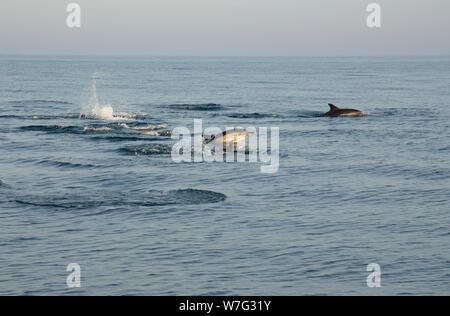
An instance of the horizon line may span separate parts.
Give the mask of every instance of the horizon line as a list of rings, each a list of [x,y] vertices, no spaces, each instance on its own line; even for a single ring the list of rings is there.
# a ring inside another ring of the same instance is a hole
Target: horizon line
[[[62,54],[58,53],[54,54],[44,53],[0,53],[0,56],[4,56],[43,57],[147,57],[170,58],[184,57],[201,58],[328,58],[326,57],[334,58],[339,57],[343,58],[366,57],[450,57],[450,53],[444,53],[446,54],[439,53],[417,54],[354,54],[356,55],[348,54],[326,55],[188,55],[181,55],[133,54],[100,54],[96,53],[92,54]]]

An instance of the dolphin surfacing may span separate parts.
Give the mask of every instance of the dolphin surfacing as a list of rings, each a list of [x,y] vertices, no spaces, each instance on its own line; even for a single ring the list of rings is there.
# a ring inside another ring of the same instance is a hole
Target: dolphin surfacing
[[[204,135],[203,137],[205,141],[205,144],[209,144],[211,143],[215,145],[226,147],[233,145],[237,148],[237,144],[243,141],[251,135],[255,133],[251,132],[246,131],[248,130],[242,129],[234,129],[232,130],[226,131],[221,134],[217,135],[206,136]]]
[[[361,111],[353,109],[341,109],[333,104],[328,104],[330,107],[330,111],[326,113],[320,115],[319,117],[338,117],[342,116],[346,117],[355,116],[364,116],[368,115],[366,114]]]

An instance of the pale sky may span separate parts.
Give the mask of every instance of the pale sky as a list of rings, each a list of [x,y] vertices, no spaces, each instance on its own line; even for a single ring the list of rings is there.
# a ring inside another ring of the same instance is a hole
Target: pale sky
[[[444,0],[219,0],[28,0],[0,0],[0,54],[51,54],[112,55],[229,56],[298,56],[373,55],[426,55],[431,54],[450,55],[450,0]],[[66,7],[71,1],[81,5],[81,29],[71,29],[66,26]],[[367,27],[366,20],[369,14],[366,10],[367,5],[373,2],[380,4],[382,28],[372,29]]]

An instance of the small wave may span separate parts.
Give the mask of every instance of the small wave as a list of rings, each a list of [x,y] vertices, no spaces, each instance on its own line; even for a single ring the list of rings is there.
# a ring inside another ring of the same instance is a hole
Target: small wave
[[[88,201],[81,197],[82,198],[68,197],[70,196],[61,197],[47,196],[47,198],[43,197],[23,197],[15,198],[13,201],[19,204],[28,205],[36,207],[52,208],[65,209],[80,209],[92,207],[98,207],[104,204],[101,200],[94,200]]]
[[[114,126],[101,126],[103,125],[95,126],[87,126],[83,127],[79,126],[52,125],[51,125],[33,125],[29,126],[24,126],[20,128],[23,131],[37,131],[51,133],[72,133],[76,134],[87,133],[102,133],[109,132],[114,130]]]
[[[80,127],[74,126],[53,125],[35,125],[31,126],[26,126],[20,127],[21,130],[26,131],[38,131],[52,133],[77,133],[80,131]]]
[[[311,114],[298,114],[297,117],[300,118],[317,118],[322,114],[324,113],[321,112],[311,112]]]
[[[37,115],[0,115],[0,118],[6,119],[10,119],[31,120],[47,120],[66,119],[75,119],[80,118],[78,114],[58,115],[41,115],[35,114]]]
[[[34,117],[32,116],[28,116],[12,115],[0,115],[0,118],[3,119],[31,119]]]
[[[84,126],[83,132],[107,132],[112,130],[112,128],[108,127],[92,127],[86,126],[85,128]]]
[[[322,114],[325,112],[321,112],[309,110],[291,110],[287,112],[287,116],[292,119],[301,118],[315,118],[320,117],[318,116]]]
[[[166,129],[168,125],[164,124],[156,125],[136,126],[131,126],[131,127],[124,123],[120,123],[119,126],[124,128],[133,130],[138,131],[153,131],[157,130]]]
[[[314,111],[310,110],[301,110],[299,111],[290,111],[290,115],[291,117],[306,118],[316,118],[325,112]]]
[[[143,135],[159,137],[169,137],[173,134],[168,130],[163,130],[167,128],[166,124],[155,125],[135,126],[130,126],[124,123],[122,123],[118,125],[120,127],[138,132]]]
[[[344,76],[349,77],[358,77],[356,78],[363,77],[374,77],[378,76],[376,74],[362,73],[353,72],[350,72],[343,74]]]
[[[121,206],[125,205],[150,207],[153,206],[161,206],[177,204],[184,205],[193,205],[215,203],[223,201],[227,198],[224,194],[212,191],[192,189],[180,189],[178,190],[165,191],[159,190],[152,190],[138,194],[134,194],[132,198],[128,195],[121,192],[92,192],[88,194],[57,194],[41,196],[34,196],[30,195],[22,196],[10,197],[10,201],[20,204],[36,207],[63,209],[96,209],[101,206]],[[91,213],[87,215],[98,215]]]
[[[98,141],[99,140],[104,140],[112,142],[124,142],[143,141],[147,141],[150,139],[147,137],[125,136],[93,136],[95,137],[91,137],[90,140]],[[157,140],[157,138],[153,139],[156,140]],[[108,135],[110,134],[105,134]]]
[[[228,115],[228,117],[233,118],[249,118],[253,119],[268,118],[280,118],[280,115],[276,114],[262,113],[234,113],[236,114],[232,114]]]
[[[13,238],[8,241],[8,243],[15,244],[20,244],[24,242],[29,242],[42,240],[40,238],[36,237],[19,237],[17,238]]]
[[[142,146],[121,148],[120,151],[123,153],[131,155],[162,156],[167,156],[171,155],[172,150],[172,146],[165,144],[161,144],[155,143],[157,144],[150,144]]]
[[[178,190],[169,191],[168,195],[169,199],[177,203],[186,204],[192,204],[217,203],[223,201],[227,198],[226,195],[212,191],[191,189],[184,189]]]
[[[375,116],[396,116],[401,114],[401,110],[397,108],[384,108],[386,109],[381,109],[375,112]]]
[[[9,101],[8,103],[13,105],[38,104],[54,104],[69,105],[73,104],[73,103],[65,101],[53,100],[17,100],[15,101]]]
[[[23,117],[24,116],[10,115],[0,115],[0,119],[22,119]]]
[[[223,110],[224,107],[222,105],[213,103],[210,103],[206,104],[174,104],[165,106],[163,107],[180,110],[197,111],[218,111]]]
[[[439,117],[439,113],[435,110],[430,109],[418,108],[408,107],[407,109],[403,108],[377,108],[373,109],[373,115],[378,117],[395,116],[401,116],[404,118],[419,118],[428,117],[426,118],[435,117]]]
[[[18,89],[3,89],[3,92],[12,93],[32,93],[36,91],[34,90]]]
[[[59,168],[65,168],[63,169],[70,168],[76,168],[74,169],[83,168],[95,168],[99,167],[99,166],[91,164],[83,164],[67,162],[58,161],[48,160],[42,160],[37,163],[40,165],[51,166]]]
[[[148,116],[146,115],[148,114],[137,113],[119,112],[117,112],[113,114],[113,120],[134,120]]]
[[[164,130],[166,131],[152,131],[141,133],[144,135],[152,136],[165,137],[170,137],[172,134],[172,132],[168,130]]]

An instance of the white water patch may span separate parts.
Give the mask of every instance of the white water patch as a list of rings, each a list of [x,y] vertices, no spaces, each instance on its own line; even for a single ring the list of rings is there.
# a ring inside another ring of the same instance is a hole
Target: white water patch
[[[149,136],[160,136],[160,133],[156,131],[147,131],[149,132],[145,132],[142,134]]]
[[[115,118],[114,114],[114,110],[111,105],[103,105],[96,104],[92,109],[90,113],[90,117],[102,120],[114,120]]]
[[[100,127],[98,128],[86,126],[85,128],[84,126],[83,132],[104,132],[111,131],[112,129],[108,127]]]
[[[149,131],[162,130],[167,128],[167,126],[166,124],[154,125],[143,126],[131,127],[124,123],[123,123],[119,125],[120,127],[137,131]]]
[[[96,79],[94,73],[93,78],[93,82],[91,86],[91,97],[89,102],[83,109],[82,113],[80,114],[80,118],[83,118],[99,120],[106,120],[110,121],[115,120],[133,120],[137,118],[136,114],[129,113],[115,112],[111,104],[100,104],[97,94],[96,87]]]
[[[164,137],[170,137],[172,134],[172,132],[168,130],[164,130],[162,131],[145,131],[141,132],[142,135]]]

